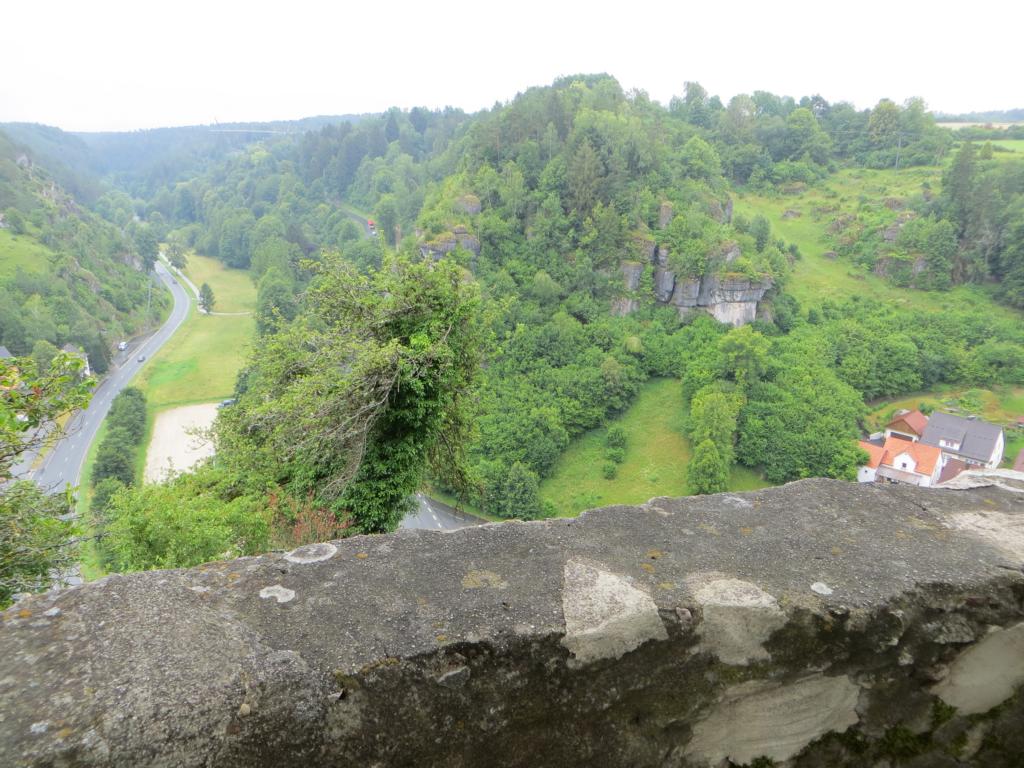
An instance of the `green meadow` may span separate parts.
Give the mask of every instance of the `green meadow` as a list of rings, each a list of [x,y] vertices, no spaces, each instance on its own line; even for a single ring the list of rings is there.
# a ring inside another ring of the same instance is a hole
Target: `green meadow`
[[[215,401],[229,397],[234,391],[235,379],[251,346],[255,327],[252,315],[206,315],[198,312],[193,298],[189,316],[175,335],[150,360],[133,383],[145,392],[151,414],[174,406]],[[214,312],[248,312],[255,306],[255,288],[247,271],[227,269],[211,258],[192,255],[185,273],[198,285],[209,283],[215,295]]]
[[[683,402],[680,382],[674,379],[655,379],[645,384],[629,409],[609,424],[622,426],[628,439],[625,456],[613,480],[603,477],[605,427],[592,430],[574,441],[556,463],[553,474],[541,483],[540,496],[554,505],[559,516],[574,516],[585,510],[603,505],[643,503],[654,497],[687,495],[686,467],[692,455],[690,443],[682,434]],[[757,473],[744,467],[734,467],[730,479],[730,491],[750,490],[768,486]]]

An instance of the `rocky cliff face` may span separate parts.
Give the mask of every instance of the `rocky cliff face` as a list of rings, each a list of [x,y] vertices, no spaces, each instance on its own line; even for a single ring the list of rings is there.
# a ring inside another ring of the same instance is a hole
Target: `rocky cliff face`
[[[758,314],[758,304],[772,286],[770,279],[754,280],[742,275],[728,272],[728,266],[741,256],[739,246],[733,245],[711,261],[708,273],[699,279],[680,276],[670,269],[668,248],[656,246],[653,240],[636,239],[633,252],[646,256],[653,269],[654,297],[659,303],[676,307],[681,316],[693,311],[706,311],[719,321],[736,327],[752,322]],[[643,265],[635,261],[624,261],[620,264],[623,274],[623,288],[632,295],[618,298],[613,302],[612,314],[623,315],[634,311],[641,305],[636,294]]]
[[[955,491],[810,480],[759,492],[673,499],[594,510],[577,519],[487,525],[448,533],[408,530],[385,536],[358,537],[182,570],[130,574],[26,600],[3,613],[0,623],[0,762],[5,766],[152,766],[245,768],[303,766],[659,766],[703,768],[755,763],[796,768],[910,766],[918,768],[1012,768],[1024,753],[1024,492],[1001,476],[1001,486]]]
[[[480,242],[477,237],[469,233],[465,226],[455,226],[450,233],[446,233],[419,245],[420,254],[424,257],[428,257],[437,260],[450,253],[458,247],[462,247],[477,257],[480,252]]]

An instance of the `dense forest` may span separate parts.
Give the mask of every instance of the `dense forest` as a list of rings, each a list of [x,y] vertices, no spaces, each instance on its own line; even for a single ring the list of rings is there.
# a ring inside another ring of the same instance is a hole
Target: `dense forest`
[[[391,530],[400,518],[402,502],[426,479],[498,517],[548,516],[538,488],[572,440],[623,412],[650,377],[676,377],[683,392],[685,430],[695,448],[688,479],[695,494],[724,490],[730,465],[751,466],[772,484],[814,475],[852,479],[862,456],[856,445],[867,401],[951,383],[983,386],[1024,381],[1024,328],[1018,319],[956,310],[928,316],[864,296],[803,306],[786,290],[801,249],[779,237],[766,217],[734,214],[735,193],[793,194],[846,167],[884,169],[947,165],[940,189],[921,188],[888,233],[865,214],[840,220],[832,232],[836,257],[910,290],[944,291],[963,283],[978,284],[1008,306],[1024,307],[1024,163],[1000,163],[992,144],[976,146],[937,126],[920,99],[863,110],[813,97],[796,100],[759,91],[723,102],[693,82],[665,107],[603,75],[564,78],[479,114],[413,109],[327,122],[300,133],[252,136],[215,152],[208,135],[81,140],[87,148],[118,142],[145,158],[147,142],[158,142],[160,162],[129,178],[112,165],[92,208],[127,243],[155,235],[173,252],[193,249],[250,272],[258,285],[256,351],[238,381],[236,401],[217,421],[217,459],[165,485],[103,493],[99,508],[110,565],[121,568],[192,563],[230,551],[258,552],[297,527],[323,535]],[[606,476],[613,477],[624,448],[621,434],[608,431]],[[188,547],[167,530],[189,529]],[[366,218],[374,218],[379,236],[366,236]]]
[[[0,342],[15,356],[33,355],[42,371],[61,346],[69,343],[84,349],[95,372],[106,372],[112,347],[121,339],[146,328],[158,318],[168,302],[162,291],[152,291],[147,273],[156,258],[161,230],[137,217],[134,209],[125,210],[116,222],[105,220],[66,190],[28,148],[18,145],[0,133]]]

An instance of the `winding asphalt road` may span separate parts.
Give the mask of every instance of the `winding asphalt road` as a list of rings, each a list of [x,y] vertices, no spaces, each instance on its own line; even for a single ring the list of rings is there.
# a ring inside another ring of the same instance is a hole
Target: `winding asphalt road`
[[[168,319],[158,331],[141,342],[130,346],[127,352],[119,354],[112,365],[111,371],[95,390],[88,408],[74,416],[69,423],[66,436],[54,446],[39,468],[30,476],[43,488],[59,492],[67,485],[78,486],[85,457],[114,398],[129,382],[144,364],[137,359],[141,355],[148,359],[170,339],[187,317],[190,301],[183,288],[169,273],[164,265],[158,261],[154,267],[158,277],[171,292],[175,304]]]
[[[453,530],[473,525],[483,524],[487,521],[462,512],[444,503],[428,497],[421,493],[416,493],[417,507],[404,518],[400,525],[401,528],[412,529],[445,530]]]

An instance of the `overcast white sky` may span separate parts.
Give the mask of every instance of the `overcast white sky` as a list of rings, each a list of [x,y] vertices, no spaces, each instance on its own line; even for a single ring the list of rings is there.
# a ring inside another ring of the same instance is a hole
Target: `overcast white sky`
[[[354,3],[325,0],[232,1],[6,0],[0,13],[0,121],[34,121],[72,130],[120,130],[201,123],[298,118],[311,115],[374,112],[393,106],[458,106],[472,112],[568,73],[609,72],[627,88],[641,88],[664,104],[691,79],[723,98],[759,89],[796,96],[819,93],[830,101],[848,100],[863,109],[885,96],[898,101],[921,95],[933,109],[953,112],[1024,107],[1021,67],[1024,0],[969,4],[899,0],[816,1],[746,0],[568,2],[432,0]]]

